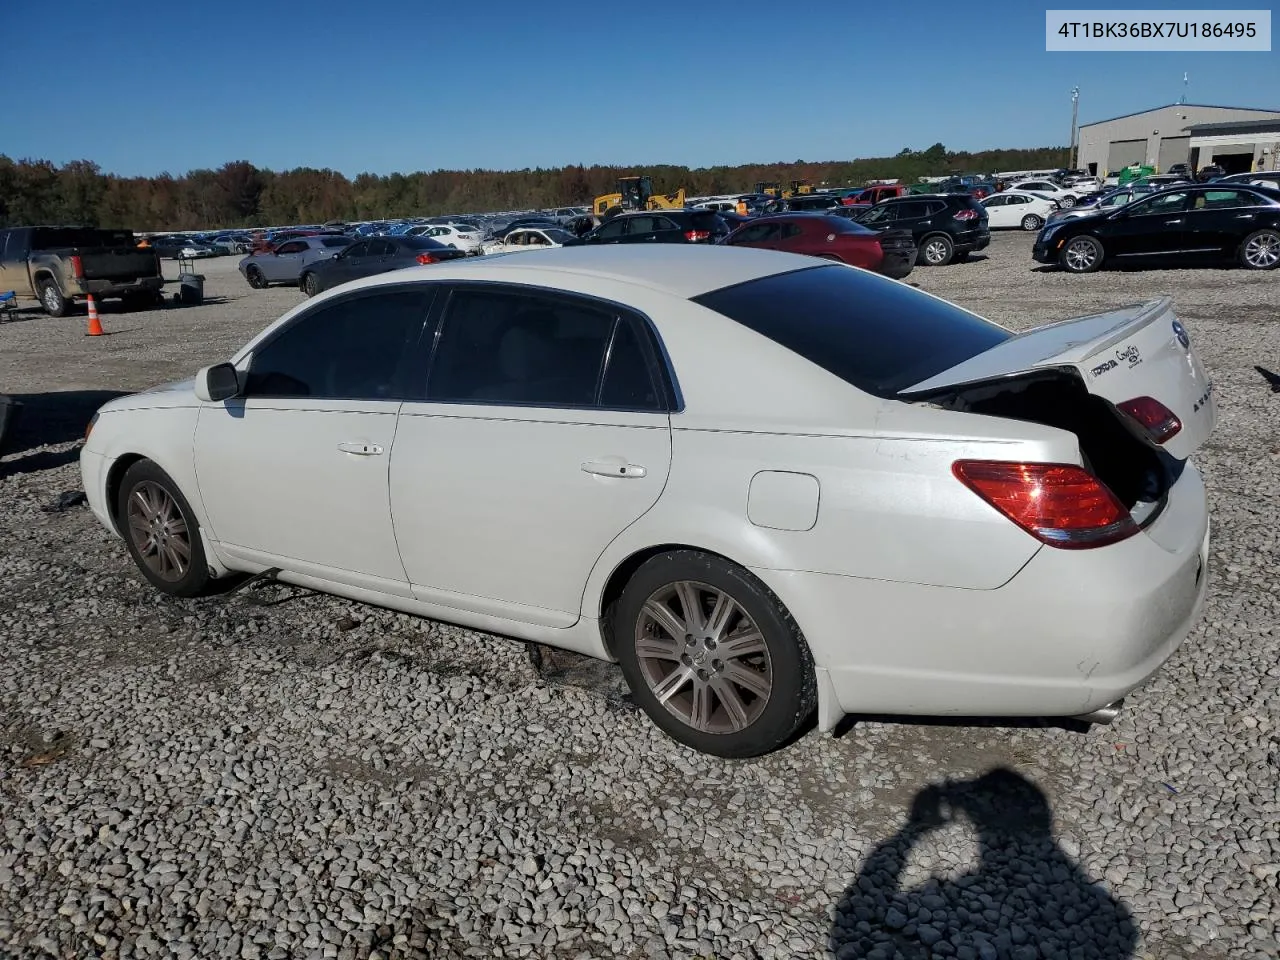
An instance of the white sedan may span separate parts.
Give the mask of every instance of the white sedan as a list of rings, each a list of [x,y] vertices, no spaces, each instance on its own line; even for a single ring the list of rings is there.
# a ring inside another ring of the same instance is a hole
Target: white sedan
[[[1038,231],[1052,214],[1061,208],[1056,202],[1039,196],[1010,192],[993,194],[981,201],[987,211],[989,228],[1018,228],[1028,231]]]
[[[406,233],[411,236],[425,236],[443,244],[473,255],[482,253],[483,239],[478,229],[466,225],[444,224],[429,224],[410,228]]]
[[[504,238],[487,242],[483,246],[484,254],[523,252],[556,248],[577,243],[577,238],[565,230],[554,228],[524,228],[511,231]]]
[[[94,416],[80,458],[90,508],[125,544],[145,579],[164,594],[193,597],[227,575],[267,573],[284,582],[490,632],[618,661],[638,704],[675,740],[722,757],[755,756],[783,745],[815,714],[819,730],[831,730],[844,713],[1078,717],[1102,722],[1172,654],[1197,618],[1207,585],[1208,516],[1201,476],[1189,458],[1215,427],[1214,395],[1187,333],[1165,298],[1017,334],[913,287],[858,269],[782,252],[719,246],[606,246],[413,267],[346,284],[294,307],[225,362],[199,370],[194,379],[111,401]]]

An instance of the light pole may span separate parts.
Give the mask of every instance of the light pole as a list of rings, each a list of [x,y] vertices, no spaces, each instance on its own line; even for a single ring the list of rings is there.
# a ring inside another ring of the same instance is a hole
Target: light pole
[[[1068,169],[1075,169],[1077,160],[1077,142],[1078,128],[1077,124],[1078,112],[1079,89],[1078,86],[1072,88],[1072,121]]]

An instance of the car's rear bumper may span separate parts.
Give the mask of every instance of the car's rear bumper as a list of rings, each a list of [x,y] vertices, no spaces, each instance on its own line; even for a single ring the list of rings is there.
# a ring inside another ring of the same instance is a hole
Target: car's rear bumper
[[[1007,584],[992,590],[960,589],[860,579],[815,573],[759,571],[797,619],[819,666],[826,669],[840,712],[913,715],[1071,717],[1104,707],[1143,684],[1174,652],[1197,621],[1206,591],[1209,523],[1202,479],[1189,463],[1160,515],[1148,530],[1120,543],[1093,550],[1068,551],[1043,546]]]
[[[988,227],[980,231],[967,231],[956,234],[953,242],[955,251],[960,252],[975,252],[986,248],[990,244],[991,238]]]
[[[109,296],[124,296],[159,291],[165,282],[162,276],[140,278],[130,281],[120,281],[108,279],[82,279],[75,281],[75,289],[69,291],[70,296],[85,296],[91,294],[99,298]]]

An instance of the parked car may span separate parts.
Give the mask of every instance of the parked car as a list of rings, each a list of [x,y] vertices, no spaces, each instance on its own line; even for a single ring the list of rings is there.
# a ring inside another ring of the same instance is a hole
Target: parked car
[[[841,204],[836,198],[828,194],[806,194],[793,196],[789,198],[779,198],[766,205],[763,212],[767,214],[787,212],[816,211],[825,211]]]
[[[252,245],[248,237],[228,234],[222,234],[211,239],[208,244],[220,255],[231,255],[248,253]]]
[[[1195,179],[1199,182],[1208,182],[1226,175],[1226,171],[1222,166],[1212,163],[1202,168],[1197,174]]]
[[[990,196],[981,201],[988,215],[988,225],[990,229],[1005,228],[1017,228],[1027,231],[1038,231],[1050,217],[1061,208],[1055,201],[1030,194],[1011,192],[1005,192]]]
[[[1103,210],[1089,216],[1047,224],[1033,246],[1033,258],[1040,263],[1057,264],[1069,272],[1084,273],[1098,270],[1105,262],[1157,266],[1186,261],[1219,262],[1234,260],[1247,269],[1266,270],[1280,266],[1280,192],[1243,184],[1220,185],[1213,183],[1162,190],[1110,212]]]
[[[775,251],[656,244],[647,249],[583,247],[504,258],[473,258],[368,279],[295,307],[233,355],[183,383],[110,401],[95,414],[79,457],[83,486],[93,515],[123,542],[143,578],[161,593],[189,598],[235,572],[259,574],[359,601],[618,661],[637,704],[675,740],[727,758],[759,755],[789,742],[813,716],[825,732],[845,713],[1111,718],[1119,700],[1156,672],[1197,622],[1207,589],[1208,519],[1203,481],[1191,458],[1211,434],[1217,413],[1206,373],[1168,298],[1016,333],[936,297],[868,272]]]
[[[966,194],[940,194],[936,195],[912,195],[886,200],[854,216],[856,221],[875,230],[906,229],[911,231],[918,250],[917,263],[933,266],[943,266],[953,262],[963,262],[972,253],[986,248],[990,242],[987,211],[978,200]]]
[[[736,230],[720,241],[726,245],[764,248],[819,257],[874,271],[898,279],[907,276],[914,267],[917,251],[910,230],[875,231],[845,217],[817,214],[798,213],[759,217]]]
[[[1213,182],[1221,185],[1231,183],[1244,183],[1256,186],[1261,186],[1280,191],[1280,171],[1276,170],[1258,171],[1227,175],[1219,178]]]
[[[308,288],[311,275],[307,269],[318,262],[327,260],[354,243],[351,237],[322,235],[302,237],[285,241],[277,246],[249,254],[239,262],[238,268],[250,286],[256,289],[263,289],[274,283],[297,285],[310,296],[316,291]]]
[[[425,224],[410,228],[405,234],[409,236],[424,236],[473,256],[482,253],[482,237],[479,230],[468,225],[458,224]]]
[[[510,232],[501,240],[490,240],[483,245],[482,252],[486,254],[520,252],[576,245],[581,242],[576,236],[561,228],[518,228]]]
[[[1005,192],[1024,193],[1034,193],[1055,200],[1064,208],[1072,206],[1078,201],[1081,195],[1078,191],[1065,188],[1051,181],[1042,179],[1021,181],[1010,185]]]
[[[76,226],[49,226],[0,228],[0,295],[13,291],[16,299],[38,300],[45,313],[54,317],[64,317],[74,304],[91,294],[99,301],[119,297],[127,306],[138,308],[155,305],[162,297],[163,277],[157,251],[151,248],[138,248],[131,230],[107,230]]]
[[[309,295],[314,296],[346,282],[412,266],[434,264],[468,257],[464,252],[444,245],[430,237],[375,237],[358,241],[335,254],[330,259],[318,260],[307,268],[303,286]]]
[[[685,209],[622,213],[608,220],[582,238],[586,244],[635,243],[716,243],[731,232],[727,223],[717,212]]]
[[[556,220],[543,217],[518,217],[504,224],[491,229],[485,237],[485,242],[495,240],[502,240],[513,230],[524,228],[557,229],[563,229],[562,225]]]
[[[199,259],[217,256],[217,252],[211,247],[186,237],[171,236],[152,238],[151,247],[160,257],[170,259]]]
[[[1167,171],[1169,175],[1179,176],[1185,180],[1190,180],[1194,176],[1190,163],[1176,163],[1171,165]]]
[[[846,196],[840,201],[841,205],[857,207],[871,206],[887,199],[904,196],[908,193],[908,188],[898,184],[892,185],[877,185],[865,188]]]
[[[1065,219],[1073,219],[1089,216],[1099,212],[1117,209],[1143,197],[1150,195],[1156,191],[1150,188],[1132,187],[1125,187],[1081,202],[1072,207],[1055,211],[1047,218],[1047,222],[1052,223]]]

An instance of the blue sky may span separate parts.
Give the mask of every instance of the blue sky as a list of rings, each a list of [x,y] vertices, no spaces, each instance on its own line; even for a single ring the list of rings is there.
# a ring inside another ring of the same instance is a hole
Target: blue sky
[[[880,156],[941,141],[952,150],[1063,144],[1070,138],[1071,86],[1080,86],[1081,123],[1175,102],[1181,94],[1183,71],[1190,72],[1189,102],[1280,109],[1280,60],[1277,53],[1046,53],[1043,4],[1000,0],[969,6],[933,1],[884,4],[814,0],[798,5],[739,0],[598,4],[587,0],[442,2],[290,0],[152,5],[59,0],[53,7],[13,0],[2,18],[7,50],[0,110],[0,154],[53,160],[91,159],[107,171],[128,175],[175,174],[242,158],[267,168],[328,167],[347,173],[482,168],[505,169],[584,163],[707,165]],[[54,27],[57,57],[44,66],[45,36]]]

